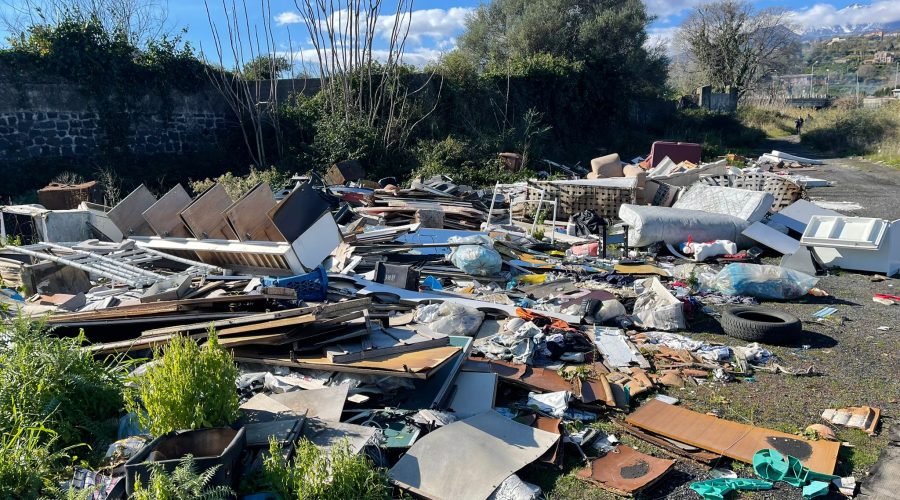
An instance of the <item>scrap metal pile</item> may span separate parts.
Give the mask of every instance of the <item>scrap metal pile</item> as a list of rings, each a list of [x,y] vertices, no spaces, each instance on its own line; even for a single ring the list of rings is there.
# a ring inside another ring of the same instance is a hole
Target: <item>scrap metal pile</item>
[[[619,494],[636,494],[665,477],[676,463],[628,447],[593,424],[611,420],[621,430],[681,458],[713,466],[722,456],[757,466],[792,459],[830,483],[841,446],[694,412],[664,394],[676,388],[752,377],[757,370],[794,375],[809,375],[815,367],[785,367],[763,344],[791,343],[803,329],[798,319],[757,301],[815,295],[818,268],[836,267],[893,275],[900,267],[900,221],[848,217],[801,199],[811,160],[774,152],[749,163],[733,157],[702,165],[697,145],[656,143],[650,156],[625,165],[616,154],[596,159],[586,179],[536,180],[484,189],[458,185],[448,177],[415,180],[405,189],[392,179],[370,182],[356,164],[337,164],[323,179],[301,177],[281,200],[263,183],[234,201],[219,184],[192,198],[180,185],[158,198],[142,185],[112,208],[83,203],[72,210],[47,210],[36,206],[3,207],[3,236],[37,243],[1,248],[4,310],[43,316],[60,336],[84,331],[95,354],[145,357],[180,333],[203,343],[214,326],[220,344],[232,351],[241,371],[241,450],[233,451],[235,435],[223,436],[221,453],[265,454],[270,436],[285,444],[304,436],[323,448],[346,438],[354,452],[371,454],[399,488],[429,498],[538,498],[540,492],[514,475],[529,464],[558,468],[570,452],[584,462],[576,477]],[[771,482],[724,479],[694,487],[702,496],[732,489],[761,489]],[[714,343],[691,338],[691,324],[720,321],[726,336]],[[862,412],[868,427],[877,425],[878,415],[859,408],[831,412],[828,421]],[[146,461],[152,444],[135,450],[128,463]],[[763,254],[783,256],[779,265],[760,265]],[[234,460],[234,467],[258,465],[258,461]]]

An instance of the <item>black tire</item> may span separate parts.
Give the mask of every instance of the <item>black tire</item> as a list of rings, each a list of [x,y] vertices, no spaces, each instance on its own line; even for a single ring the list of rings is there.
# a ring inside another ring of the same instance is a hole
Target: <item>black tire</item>
[[[725,333],[730,336],[751,342],[762,342],[772,344],[788,344],[796,340],[802,332],[802,326],[800,320],[792,315],[778,310],[756,307],[730,307],[723,312],[720,323]]]

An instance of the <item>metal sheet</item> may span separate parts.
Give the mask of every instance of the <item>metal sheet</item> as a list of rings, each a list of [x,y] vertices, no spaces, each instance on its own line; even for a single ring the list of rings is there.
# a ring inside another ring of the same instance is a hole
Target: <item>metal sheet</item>
[[[457,376],[453,390],[453,394],[448,408],[459,418],[466,418],[493,409],[498,381],[497,375],[493,373],[461,372]]]
[[[485,499],[510,475],[545,454],[559,439],[558,435],[536,429],[511,420],[494,411],[489,411],[438,429],[419,439],[388,473],[394,482],[416,494],[435,499]]]
[[[351,453],[357,454],[368,444],[374,440],[378,429],[370,427],[338,422],[328,422],[314,418],[308,418],[303,429],[303,436],[328,454],[332,447],[345,441],[349,446]]]
[[[800,246],[799,241],[771,227],[760,222],[756,222],[742,232],[742,235],[746,236],[784,255],[790,255],[796,253]]]
[[[294,391],[270,395],[272,399],[297,413],[327,421],[340,421],[341,415],[347,396],[349,387],[345,385],[320,389]]]

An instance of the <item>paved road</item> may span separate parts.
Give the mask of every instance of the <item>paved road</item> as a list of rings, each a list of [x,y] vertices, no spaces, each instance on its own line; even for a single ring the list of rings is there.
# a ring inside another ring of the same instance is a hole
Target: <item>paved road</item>
[[[817,166],[815,171],[803,172],[804,174],[833,181],[835,185],[831,187],[811,188],[809,194],[811,200],[840,201],[858,202],[864,208],[860,210],[844,212],[848,215],[867,217],[876,217],[892,220],[900,219],[900,169],[874,163],[863,159],[851,158],[833,158],[813,152],[799,144],[795,135],[784,138],[768,140],[759,149],[759,153],[768,152],[774,149],[784,152],[825,161],[825,165]]]

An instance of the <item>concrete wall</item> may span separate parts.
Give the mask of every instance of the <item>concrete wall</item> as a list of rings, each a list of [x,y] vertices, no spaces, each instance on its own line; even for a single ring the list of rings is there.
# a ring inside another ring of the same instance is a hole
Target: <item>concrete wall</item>
[[[738,102],[738,97],[737,92],[733,91],[721,93],[717,92],[713,92],[711,86],[705,86],[698,89],[699,101],[699,107],[718,112],[729,113],[736,111]]]
[[[143,155],[210,151],[215,149],[230,127],[231,114],[218,94],[212,89],[185,95],[175,91],[160,92],[142,89],[136,81],[135,95],[111,102],[128,102],[126,110],[115,104],[111,105],[75,85],[62,83],[10,83],[0,81],[0,162],[6,163],[24,160],[64,158],[88,158],[104,151]]]

